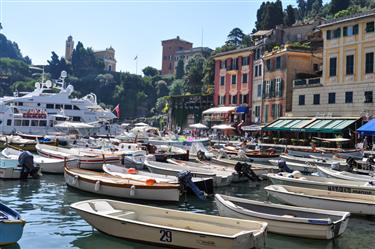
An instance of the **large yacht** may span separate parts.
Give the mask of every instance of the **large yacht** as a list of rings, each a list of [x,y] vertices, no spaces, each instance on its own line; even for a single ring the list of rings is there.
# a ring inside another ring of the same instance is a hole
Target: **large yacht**
[[[85,124],[89,127],[93,127],[95,133],[102,134],[110,134],[110,122],[116,117],[110,110],[102,108],[97,102],[97,98],[95,94],[91,93],[81,98],[70,98],[74,90],[73,85],[65,84],[66,72],[62,72],[60,79],[53,82],[49,80],[45,81],[42,76],[42,82],[36,82],[34,91],[30,92],[15,92],[13,96],[5,96],[0,98],[0,134],[11,134],[17,132],[41,135],[50,134],[61,131],[61,123],[65,122],[73,125]]]

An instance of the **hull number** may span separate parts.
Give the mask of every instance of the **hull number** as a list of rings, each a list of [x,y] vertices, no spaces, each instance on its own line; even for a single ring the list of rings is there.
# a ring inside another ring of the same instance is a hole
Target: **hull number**
[[[172,231],[163,229],[161,231],[160,229],[161,238],[160,236],[160,241],[163,242],[172,242]]]

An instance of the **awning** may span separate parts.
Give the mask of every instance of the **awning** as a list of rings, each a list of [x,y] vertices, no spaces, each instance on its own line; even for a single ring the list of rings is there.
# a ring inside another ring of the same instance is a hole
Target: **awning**
[[[234,106],[224,106],[220,107],[214,107],[206,110],[202,112],[204,115],[211,114],[222,114],[235,111],[236,107]]]
[[[236,113],[248,113],[249,109],[247,106],[238,106],[236,109]]]
[[[235,128],[228,124],[218,124],[220,125],[216,125],[212,126],[212,129],[225,130],[234,130]]]
[[[358,132],[363,135],[375,136],[375,118],[373,119],[372,119],[368,122],[362,126],[358,129],[357,128],[357,132]]]
[[[360,119],[358,118],[282,118],[273,122],[262,129],[264,131],[297,131],[306,132],[327,133],[341,133],[345,129]]]
[[[250,125],[248,126],[244,126],[240,128],[244,131],[261,131],[262,127],[259,125]]]

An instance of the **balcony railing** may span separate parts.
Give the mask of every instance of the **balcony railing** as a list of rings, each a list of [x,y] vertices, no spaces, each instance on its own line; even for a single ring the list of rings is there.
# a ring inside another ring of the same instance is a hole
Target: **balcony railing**
[[[302,79],[297,79],[293,81],[293,86],[296,87],[301,87],[316,86],[321,84],[321,79],[319,76],[318,78]]]

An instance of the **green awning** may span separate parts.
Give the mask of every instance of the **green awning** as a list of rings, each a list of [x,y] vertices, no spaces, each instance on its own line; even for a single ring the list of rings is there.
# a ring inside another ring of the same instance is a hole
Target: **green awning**
[[[335,118],[329,119],[331,118],[303,118],[299,119],[297,118],[291,119],[285,118],[281,118],[264,127],[262,130],[265,131],[288,131],[292,132],[294,131],[322,133],[340,133],[349,126],[356,122],[359,119],[353,118],[343,118],[341,119]]]

